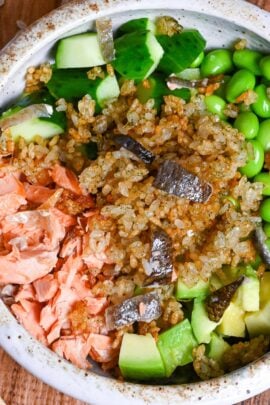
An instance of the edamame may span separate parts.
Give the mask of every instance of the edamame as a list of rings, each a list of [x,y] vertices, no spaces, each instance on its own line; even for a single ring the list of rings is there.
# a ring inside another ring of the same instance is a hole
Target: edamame
[[[234,103],[240,95],[249,90],[251,90],[254,88],[256,81],[254,74],[250,72],[251,71],[244,69],[240,69],[242,70],[237,71],[231,78],[227,84],[226,91],[226,97],[229,102]]]
[[[259,63],[262,57],[262,55],[260,52],[249,49],[242,49],[234,52],[233,57],[233,61],[236,66],[237,67],[241,69],[243,68],[249,70],[254,74],[257,75],[261,75],[261,69]]]
[[[240,168],[239,171],[240,169],[241,174],[245,175],[249,178],[251,178],[257,175],[262,170],[264,162],[264,152],[263,148],[260,143],[256,140],[250,140],[247,145],[248,157],[247,162],[245,166]]]
[[[270,55],[263,57],[260,61],[260,68],[263,76],[268,80],[270,80]]]
[[[260,124],[258,133],[257,138],[257,139],[261,144],[264,149],[264,151],[269,151],[270,149],[270,119],[264,121]]]
[[[218,49],[208,53],[205,57],[201,65],[201,71],[202,77],[206,77],[211,76],[228,73],[228,72],[232,71],[233,68],[232,55],[231,51],[224,49]]]
[[[220,97],[216,95],[205,96],[205,104],[208,111],[214,114],[219,116],[220,119],[225,120],[227,119],[226,115],[224,114],[224,110],[226,107],[226,102]]]
[[[244,111],[246,112],[241,112],[236,119],[233,126],[244,135],[246,139],[252,139],[256,137],[259,131],[259,122],[258,118],[254,113],[249,111]]]
[[[269,173],[265,173],[267,172],[263,173],[260,173],[254,177],[254,182],[258,182],[263,183],[264,187],[262,193],[265,196],[270,196],[270,177]]]
[[[263,220],[269,223],[270,221],[270,198],[266,198],[262,203],[260,207],[260,214]]]
[[[253,110],[259,117],[264,118],[270,118],[270,99],[267,94],[267,88],[265,84],[260,84],[255,88],[255,92],[257,95],[257,101],[251,105]]]

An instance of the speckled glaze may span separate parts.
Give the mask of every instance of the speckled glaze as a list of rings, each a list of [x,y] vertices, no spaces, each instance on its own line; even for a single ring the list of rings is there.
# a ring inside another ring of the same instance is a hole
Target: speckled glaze
[[[94,2],[85,0],[83,1],[73,1],[43,18],[21,33],[0,52],[0,108],[6,106],[19,95],[23,88],[23,77],[27,66],[31,66],[52,58],[51,49],[59,38],[75,33],[91,29],[95,18],[109,15],[113,20],[114,27],[131,18],[143,16],[172,15],[180,20],[183,26],[197,27],[207,39],[209,47],[229,46],[235,39],[245,36],[253,48],[270,51],[270,14],[240,0],[209,1],[203,0],[150,0],[107,0]],[[101,376],[92,371],[86,372],[78,369],[56,355],[33,339],[17,322],[0,299],[0,345],[20,364],[46,383],[67,394],[93,405],[129,405],[133,404],[140,405],[150,404],[161,405],[177,404],[186,405],[202,404],[207,405],[229,405],[259,393],[270,387],[270,355],[267,355],[246,367],[223,377],[206,382],[173,386],[154,386],[125,383]]]

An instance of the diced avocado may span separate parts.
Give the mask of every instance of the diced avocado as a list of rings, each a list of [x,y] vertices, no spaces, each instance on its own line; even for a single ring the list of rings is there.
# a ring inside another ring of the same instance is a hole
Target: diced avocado
[[[159,63],[162,57],[164,52],[161,46],[153,34],[149,31],[144,30],[128,33],[118,38],[114,41],[116,53],[116,58],[112,63],[116,71],[124,77],[130,79],[141,81],[151,75]]]
[[[202,280],[199,280],[193,287],[189,287],[179,278],[177,282],[176,290],[175,295],[176,299],[179,300],[191,299],[199,297],[205,297],[209,292],[209,283]]]
[[[252,313],[246,314],[245,319],[246,326],[250,337],[254,337],[259,335],[262,334],[266,335],[270,335],[270,300],[268,303],[264,305],[264,307],[260,310]]]
[[[12,138],[16,141],[19,137],[23,137],[26,142],[30,142],[38,135],[45,139],[50,138],[56,135],[64,133],[64,128],[61,126],[51,121],[38,118],[34,118],[29,120],[28,120],[16,125],[9,128]]]
[[[260,281],[260,308],[264,308],[262,307],[269,302],[270,302],[270,272],[265,272],[261,280]]]
[[[117,29],[117,34],[116,32],[117,37],[118,37],[127,33],[129,33],[137,31],[146,30],[150,31],[155,34],[156,28],[154,22],[152,21],[148,18],[137,18],[139,19],[134,19],[130,20],[123,24]]]
[[[58,42],[55,59],[56,63],[56,67],[59,69],[91,67],[107,64],[103,58],[96,33],[85,33],[81,34],[75,35],[62,39]]]
[[[149,79],[143,81],[138,84],[137,89],[137,96],[140,102],[144,104],[150,99],[155,99],[155,108],[159,108],[163,101],[163,97],[170,94],[183,99],[188,102],[190,98],[190,90],[185,88],[179,89],[171,90],[166,86],[165,82],[165,78],[161,75],[157,74],[154,74],[147,78]]]
[[[245,337],[245,328],[244,313],[243,309],[238,306],[233,302],[231,302],[228,307],[225,311],[222,318],[221,322],[217,329],[217,332],[225,336],[240,337]]]
[[[248,265],[245,274],[246,277],[241,285],[238,289],[233,301],[245,311],[250,312],[258,311],[260,307],[260,283],[255,270],[254,270]]]
[[[214,322],[209,319],[205,306],[205,298],[195,298],[194,303],[191,319],[191,323],[194,334],[199,344],[202,343],[209,343],[211,339],[211,334],[216,328],[220,322]]]
[[[185,318],[185,320],[166,331],[162,333],[159,337],[157,345],[164,363],[167,377],[172,374],[176,367],[185,365],[193,361],[192,352],[193,348],[197,346],[197,342],[193,335],[191,326],[189,320]]]
[[[222,337],[213,332],[211,335],[211,340],[207,349],[208,349],[208,357],[216,361],[221,365],[222,365],[222,359],[223,355],[225,352],[230,346]]]
[[[158,66],[158,70],[168,74],[174,73],[178,73],[188,68],[204,49],[206,42],[205,40],[197,30],[185,30],[170,37],[166,35],[161,35],[157,36],[157,39],[164,50],[164,54]]]
[[[134,334],[125,333],[122,342],[119,359],[119,366],[122,373],[125,378],[131,379],[144,380],[163,377],[165,376],[165,370],[162,359],[154,339],[149,333],[146,336]]]

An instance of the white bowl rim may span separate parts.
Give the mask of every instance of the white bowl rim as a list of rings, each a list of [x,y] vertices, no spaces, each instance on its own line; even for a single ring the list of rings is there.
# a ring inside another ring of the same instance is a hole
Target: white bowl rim
[[[235,372],[210,381],[172,386],[155,386],[124,383],[78,369],[71,364],[62,359],[35,340],[22,328],[0,299],[0,344],[6,352],[31,373],[53,387],[62,392],[93,405],[104,405],[108,401],[111,405],[140,404],[180,404],[187,405],[195,404],[216,405],[231,404],[257,394],[269,388],[270,364],[270,354]],[[30,54],[35,54],[44,44],[55,40],[66,32],[89,21],[105,15],[110,15],[123,11],[129,11],[141,9],[182,9],[199,12],[224,19],[244,27],[264,38],[270,40],[270,14],[242,0],[227,0],[223,2],[194,0],[187,2],[183,0],[169,0],[164,7],[164,0],[151,0],[151,7],[147,4],[149,0],[99,0],[95,2],[88,0],[82,0],[69,3],[47,15],[22,32],[0,52],[0,91],[2,92],[5,86],[12,77],[18,71]]]

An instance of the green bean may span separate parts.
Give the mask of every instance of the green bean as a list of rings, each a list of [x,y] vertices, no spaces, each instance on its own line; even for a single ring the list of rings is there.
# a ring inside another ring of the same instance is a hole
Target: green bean
[[[262,170],[264,162],[264,152],[263,148],[260,143],[256,140],[250,140],[247,145],[248,158],[245,166],[240,168],[240,172],[244,175],[245,175],[249,178],[251,178],[257,175]]]
[[[220,97],[216,95],[205,96],[205,102],[207,110],[212,113],[219,116],[220,119],[224,120],[228,119],[227,118],[223,111],[226,107],[226,102]]]
[[[259,132],[258,130],[257,140],[260,142],[264,149],[264,151],[270,151],[270,119],[266,120],[264,120],[259,126]]]
[[[256,81],[254,74],[250,72],[251,71],[244,69],[240,69],[242,70],[237,71],[231,78],[227,84],[226,91],[226,97],[228,101],[232,103],[235,102],[238,97],[245,92],[254,88]]]
[[[208,53],[205,57],[201,65],[201,71],[202,77],[207,77],[222,74],[224,74],[232,71],[233,67],[232,59],[232,55],[231,51],[224,49],[218,49]]]
[[[234,128],[238,129],[244,135],[246,139],[252,139],[256,137],[258,133],[259,129],[259,121],[257,116],[252,112],[247,111],[239,114],[234,123]]]
[[[260,173],[254,177],[254,182],[258,182],[263,183],[264,187],[262,193],[265,196],[270,196],[270,177],[269,173],[263,172],[265,173]]]
[[[262,74],[267,80],[270,80],[270,55],[263,57],[260,62],[260,66]]]
[[[261,69],[259,63],[262,57],[261,53],[257,51],[249,49],[242,49],[240,50],[236,50],[233,55],[233,61],[237,68],[241,69],[243,68],[249,70],[254,74],[257,75],[261,75]]]
[[[196,68],[200,66],[203,60],[205,55],[204,56],[204,52],[201,52],[198,56],[193,62],[190,66],[190,68]]]
[[[265,84],[259,84],[255,89],[255,91],[257,95],[257,101],[251,105],[253,110],[259,117],[264,118],[270,118],[270,99],[267,94],[267,88]]]
[[[270,239],[270,223],[265,223],[263,227],[264,232],[268,239],[269,237]]]
[[[262,203],[260,207],[260,214],[262,218],[265,222],[270,222],[270,198],[266,198]]]

